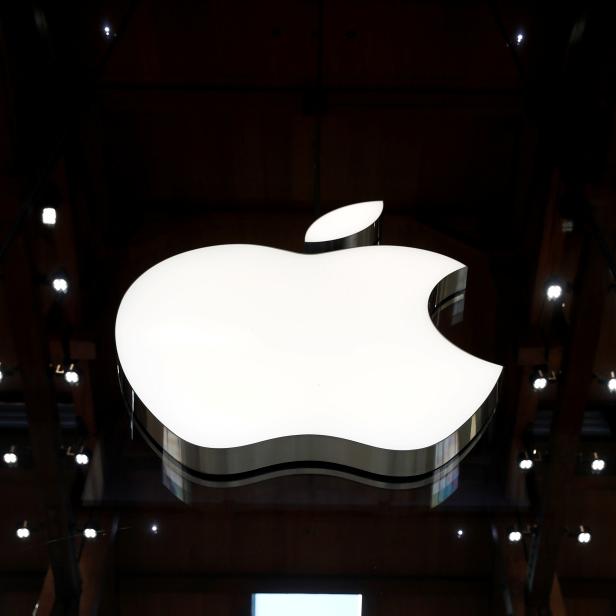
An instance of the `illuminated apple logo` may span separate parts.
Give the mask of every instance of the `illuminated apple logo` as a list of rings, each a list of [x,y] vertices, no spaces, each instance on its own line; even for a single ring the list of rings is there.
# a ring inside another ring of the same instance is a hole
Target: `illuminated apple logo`
[[[167,259],[142,274],[127,291],[117,312],[116,341],[122,389],[134,421],[154,445],[192,477],[206,481],[239,481],[282,472],[338,472],[384,483],[410,481],[446,465],[472,445],[494,411],[501,367],[477,358],[454,346],[433,324],[442,309],[463,299],[467,269],[460,263],[442,255],[409,247],[378,245],[382,202],[370,202],[337,209],[316,221],[306,232],[306,255],[255,245],[221,245],[192,250]]]

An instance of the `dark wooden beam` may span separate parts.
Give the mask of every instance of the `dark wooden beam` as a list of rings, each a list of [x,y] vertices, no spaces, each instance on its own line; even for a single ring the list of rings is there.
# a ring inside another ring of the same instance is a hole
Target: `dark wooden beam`
[[[14,345],[22,380],[30,433],[30,438],[48,545],[48,550],[56,600],[54,614],[76,614],[80,592],[80,581],[76,555],[72,539],[72,524],[70,503],[64,481],[60,457],[59,425],[55,397],[49,370],[49,348],[39,304],[40,291],[35,284],[35,277],[23,236],[18,236],[7,253],[2,268],[4,292]]]
[[[561,542],[565,533],[567,505],[572,495],[569,487],[575,471],[578,442],[593,376],[593,370],[608,285],[608,270],[596,243],[587,239],[579,270],[574,299],[570,337],[564,353],[561,379],[549,448],[550,455],[544,482],[538,532],[534,536],[529,559],[529,568],[527,584],[528,602],[532,614],[549,614],[550,598]]]

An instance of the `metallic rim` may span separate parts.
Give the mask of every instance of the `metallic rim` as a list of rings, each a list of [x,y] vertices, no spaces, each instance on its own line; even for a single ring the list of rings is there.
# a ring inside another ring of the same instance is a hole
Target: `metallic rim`
[[[446,488],[451,482],[450,475],[474,447],[473,440],[448,462],[431,472],[411,477],[399,477],[383,476],[368,472],[363,473],[354,468],[342,465],[326,464],[315,462],[297,462],[286,465],[276,465],[241,474],[221,476],[198,472],[184,465],[173,457],[157,443],[135,415],[133,419],[138,431],[144,438],[148,444],[162,459],[164,470],[168,481],[170,476],[175,475],[172,480],[176,487],[183,493],[190,491],[190,486],[185,485],[184,480],[193,483],[207,487],[236,487],[248,485],[269,479],[293,475],[325,475],[338,477],[379,488],[404,490],[433,486],[442,481]],[[489,425],[489,417],[477,434],[476,439],[481,437]],[[185,494],[177,494],[184,500]],[[178,478],[183,481],[178,485]],[[436,498],[433,490],[432,499]]]
[[[379,245],[381,241],[381,225],[382,211],[378,218],[366,228],[354,234],[341,238],[319,242],[304,242],[304,252],[307,254],[314,254],[334,251],[343,249],[367,246],[375,245]]]

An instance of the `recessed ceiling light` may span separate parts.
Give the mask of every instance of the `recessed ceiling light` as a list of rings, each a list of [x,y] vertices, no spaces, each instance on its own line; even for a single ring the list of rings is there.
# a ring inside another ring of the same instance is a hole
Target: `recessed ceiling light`
[[[66,294],[68,291],[68,281],[63,276],[57,276],[52,281],[52,286],[55,291],[59,294]]]
[[[589,528],[583,526],[579,526],[579,531],[577,535],[577,541],[581,544],[586,544],[590,543],[592,536]]]
[[[86,527],[83,531],[83,535],[86,539],[91,540],[96,538],[97,536],[97,530],[91,527]]]
[[[43,224],[49,226],[55,226],[57,219],[57,213],[55,208],[51,207],[46,207],[42,209],[41,215],[41,219]]]
[[[522,537],[522,533],[518,530],[511,530],[508,534],[508,541],[511,543],[516,543],[521,541]]]
[[[546,296],[549,301],[555,301],[559,299],[562,295],[563,291],[562,284],[554,283],[549,285],[546,289]]]

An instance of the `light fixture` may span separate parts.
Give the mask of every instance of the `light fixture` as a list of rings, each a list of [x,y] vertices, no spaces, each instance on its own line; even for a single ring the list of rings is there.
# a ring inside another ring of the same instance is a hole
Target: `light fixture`
[[[518,463],[520,470],[527,471],[533,468],[534,464],[533,459],[525,451],[520,457]]]
[[[0,383],[3,380],[4,376],[2,369],[0,367]]]
[[[80,379],[79,374],[74,365],[75,364],[70,364],[64,373],[64,378],[66,382],[70,385],[75,386],[79,384]]]
[[[577,534],[577,541],[581,544],[588,544],[591,540],[592,535],[589,528],[582,525],[579,526],[579,531]]]
[[[591,463],[591,470],[595,473],[601,473],[605,468],[606,464],[604,459],[600,458],[597,452],[593,452],[593,459]]]
[[[559,283],[552,283],[547,286],[546,291],[546,296],[549,301],[555,301],[559,299],[562,295],[563,291],[563,286]]]
[[[15,447],[11,445],[10,451],[3,453],[3,461],[9,466],[15,466],[18,461],[18,457],[15,451]]]
[[[607,381],[607,385],[608,391],[612,393],[616,393],[616,375],[614,371],[610,371],[610,377]]]
[[[522,532],[518,530],[514,529],[513,529],[509,531],[508,536],[508,541],[511,543],[517,543],[521,541],[522,537]]]
[[[459,539],[462,539],[464,535],[464,530],[462,529],[457,529],[456,533],[456,537]]]
[[[21,540],[25,540],[29,538],[31,533],[30,532],[27,521],[24,521],[21,527],[18,528],[16,532],[16,536]]]
[[[97,534],[97,530],[91,527],[85,527],[83,531],[83,535],[85,539],[92,540],[96,538],[98,533]]]
[[[547,387],[548,383],[548,377],[546,376],[546,372],[544,372],[544,368],[537,368],[531,373],[530,378],[531,384],[534,390],[539,391],[543,390]]]
[[[158,534],[159,528],[157,524],[155,523],[150,526],[150,530],[152,534]]]
[[[41,220],[44,225],[49,226],[55,226],[57,219],[57,210],[53,207],[44,207],[41,212]]]
[[[516,43],[518,46],[521,45],[525,37],[524,38],[524,33],[520,31],[520,32],[517,33],[516,38]]]
[[[109,39],[110,38],[112,37],[112,31],[110,25],[106,24],[103,28],[103,33],[105,37]]]
[[[77,465],[84,466],[89,464],[89,456],[84,452],[82,447],[82,450],[75,455],[75,462]]]
[[[447,286],[460,300],[466,284],[466,268],[461,263],[434,252],[401,246],[355,244],[354,249],[326,251],[328,246],[355,234],[359,243],[364,231],[373,229],[382,210],[382,202],[368,202],[328,213],[307,230],[304,243],[320,253],[302,254],[247,244],[231,244],[206,247],[181,253],[153,266],[131,285],[120,303],[115,324],[115,338],[124,397],[144,426],[162,425],[177,437],[174,453],[166,440],[158,445],[172,458],[187,447],[183,475],[196,472],[227,481],[230,472],[248,471],[256,455],[261,476],[280,463],[304,463],[309,452],[311,464],[400,478],[430,472],[450,462],[469,443],[468,422],[484,423],[477,411],[484,404],[492,409],[502,367],[469,355],[437,332],[429,310],[431,297],[435,315],[446,296],[440,296]],[[353,408],[356,420],[349,422],[344,409]],[[290,439],[292,447],[279,444]],[[365,292],[368,278],[372,291]],[[164,373],[165,379],[151,378]]]
[[[59,275],[54,277],[52,281],[52,287],[56,293],[64,295],[68,292],[68,280],[63,276]]]

